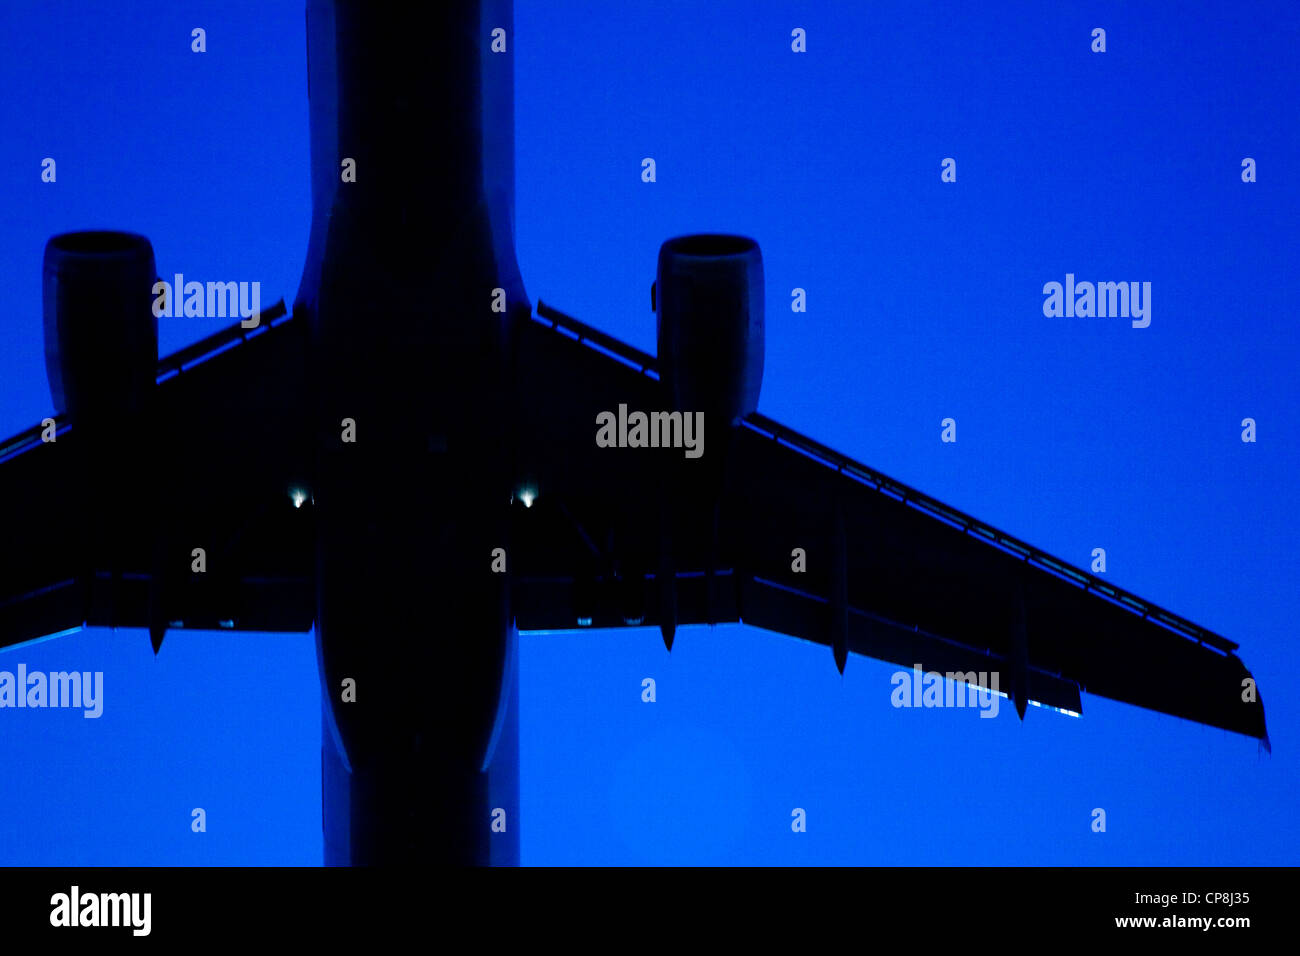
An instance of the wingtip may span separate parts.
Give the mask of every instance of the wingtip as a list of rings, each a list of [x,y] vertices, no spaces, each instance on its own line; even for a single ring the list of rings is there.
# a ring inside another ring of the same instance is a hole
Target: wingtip
[[[157,656],[165,637],[167,628],[164,626],[155,626],[150,628],[150,640],[154,655]]]

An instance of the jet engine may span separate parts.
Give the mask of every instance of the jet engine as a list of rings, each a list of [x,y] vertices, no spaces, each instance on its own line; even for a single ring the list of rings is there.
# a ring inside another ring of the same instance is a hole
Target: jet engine
[[[716,234],[682,235],[663,243],[659,252],[657,276],[653,291],[656,306],[659,370],[674,411],[704,412],[706,421],[732,423],[756,410],[764,366],[764,286],[762,260],[757,242],[746,237]]]
[[[43,312],[46,367],[51,394],[57,413],[83,423],[88,417],[107,420],[143,407],[155,384],[157,360],[157,320],[152,311],[152,290],[157,277],[153,250],[146,236],[114,231],[82,231],[53,236],[45,247],[43,274]]]

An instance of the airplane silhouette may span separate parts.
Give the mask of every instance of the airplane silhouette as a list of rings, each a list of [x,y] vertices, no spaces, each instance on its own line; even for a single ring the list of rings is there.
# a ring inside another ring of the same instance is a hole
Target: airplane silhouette
[[[159,361],[152,289],[157,276],[149,240],[123,231],[87,231],[52,237],[44,254],[46,366],[57,415],[0,445],[0,489],[6,533],[0,553],[0,648],[94,626],[147,628],[156,653],[170,628],[315,632],[322,689],[322,811],[326,863],[517,863],[517,633],[534,630],[657,625],[669,650],[679,624],[739,622],[828,645],[841,672],[850,652],[973,681],[979,672],[999,673],[1022,721],[1029,703],[1079,715],[1082,690],[1268,741],[1263,706],[1234,643],[788,429],[756,411],[763,369],[764,287],[759,244],[747,237],[701,233],[664,242],[649,300],[658,320],[658,356],[650,356],[527,296],[514,256],[512,4],[495,0],[389,12],[372,4],[309,0],[307,11],[313,217],[305,270],[291,312],[278,302],[250,329],[239,323]]]

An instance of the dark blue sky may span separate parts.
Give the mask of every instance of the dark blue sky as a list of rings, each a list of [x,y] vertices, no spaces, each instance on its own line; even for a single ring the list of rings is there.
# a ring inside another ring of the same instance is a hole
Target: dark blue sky
[[[660,242],[688,231],[744,232],[761,242],[768,282],[764,413],[1082,567],[1104,546],[1110,580],[1237,641],[1265,696],[1274,756],[1242,737],[1085,695],[1079,721],[1038,710],[981,721],[971,710],[894,710],[889,665],[853,657],[841,678],[827,649],[740,626],[683,629],[670,656],[654,630],[525,636],[521,643],[524,863],[864,863],[1297,864],[1300,714],[1295,682],[1297,414],[1299,145],[1295,118],[1300,12],[1291,2],[1227,5],[818,3],[518,4],[515,21],[518,251],[527,291],[645,350],[655,350],[648,291]],[[0,363],[0,434],[14,434],[50,413],[40,316],[40,261],[46,238],[71,228],[112,227],[149,235],[161,273],[261,281],[263,304],[295,294],[310,216],[303,5],[290,3],[3,4],[0,279],[6,305]],[[319,703],[312,638],[172,632],[156,661],[144,632],[94,630],[0,654],[0,669],[105,671],[104,717],[89,721],[72,711],[0,710],[0,864],[319,863]],[[1152,282],[1152,325],[1136,330],[1124,319],[1044,317],[1042,286],[1071,272],[1080,280]],[[214,332],[222,320],[162,319],[164,353]],[[208,833],[190,833],[191,808],[207,809]],[[208,53],[189,52],[193,27],[206,28]],[[791,808],[807,810],[808,833],[790,832]],[[642,678],[658,680],[658,703],[641,703]],[[1258,443],[1240,441],[1242,418],[1258,420]],[[940,183],[942,158],[957,159],[957,183]],[[790,312],[792,288],[807,289],[808,312]],[[790,52],[792,28],[807,30],[807,54]],[[957,444],[939,442],[944,417],[957,420]],[[1090,52],[1092,28],[1107,29],[1107,53]],[[57,183],[40,182],[42,158],[57,159]],[[1107,810],[1108,832],[1089,831],[1092,808]],[[1258,183],[1241,182],[1242,158],[1258,161]],[[642,158],[656,159],[658,182],[640,182]]]

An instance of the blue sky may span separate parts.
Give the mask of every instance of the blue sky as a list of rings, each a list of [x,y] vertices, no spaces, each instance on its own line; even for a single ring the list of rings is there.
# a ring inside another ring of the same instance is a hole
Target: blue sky
[[[889,665],[853,657],[841,678],[826,648],[739,626],[682,629],[670,656],[654,630],[524,636],[521,645],[522,852],[524,863],[1297,864],[1300,706],[1292,676],[1300,522],[1290,500],[1300,459],[1297,302],[1297,7],[1288,3],[1227,5],[795,3],[515,4],[517,251],[528,294],[653,353],[648,291],[660,242],[682,232],[737,231],[761,242],[767,282],[767,349],[762,412],[1081,567],[1104,546],[1108,579],[1239,642],[1266,700],[1274,756],[1242,737],[1085,695],[1079,721],[1040,711],[983,720],[969,710],[894,710]],[[0,7],[0,85],[9,92],[0,162],[6,228],[0,234],[5,343],[0,352],[0,434],[18,433],[50,412],[40,316],[40,262],[46,238],[69,228],[122,227],[151,237],[160,272],[260,280],[265,304],[296,292],[310,218],[303,5],[136,2],[119,6],[55,3]],[[92,721],[70,711],[0,711],[0,864],[319,863],[319,702],[311,636],[172,633],[155,661],[144,632],[93,630],[0,655],[0,669],[105,671],[105,716]],[[1124,319],[1044,317],[1042,285],[1070,273],[1080,280],[1152,282],[1152,325],[1136,330]],[[210,334],[223,322],[180,317],[159,323],[163,353]],[[208,833],[190,833],[190,810],[207,810]],[[208,53],[189,52],[194,26],[206,28]],[[957,444],[939,442],[944,417],[957,420]],[[957,183],[940,182],[942,158],[957,160]],[[640,701],[642,678],[657,679],[657,703]],[[1092,808],[1107,810],[1107,833],[1090,832]],[[1240,441],[1242,418],[1258,421],[1258,442]],[[57,159],[57,183],[39,181],[45,156]],[[807,810],[807,833],[791,833],[792,808]],[[1092,28],[1107,30],[1107,52],[1090,52]],[[807,30],[807,54],[790,51],[793,28]],[[1258,182],[1241,182],[1242,158],[1257,160]],[[641,182],[642,158],[656,159],[657,183]],[[794,287],[807,290],[808,312],[790,311]]]

